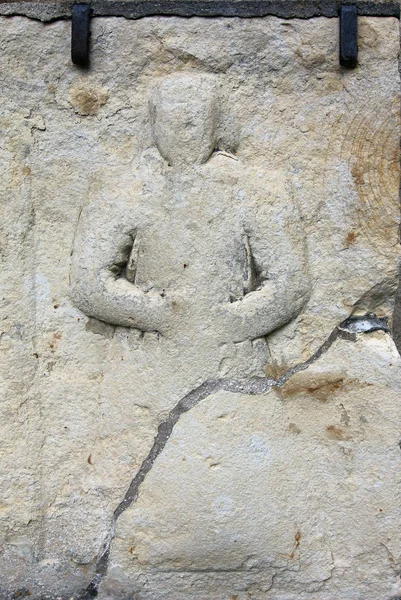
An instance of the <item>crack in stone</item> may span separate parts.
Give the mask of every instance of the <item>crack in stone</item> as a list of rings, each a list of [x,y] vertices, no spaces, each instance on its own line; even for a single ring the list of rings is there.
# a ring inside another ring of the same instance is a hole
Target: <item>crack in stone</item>
[[[229,378],[209,379],[187,394],[175,405],[165,420],[159,424],[157,433],[150,451],[132,480],[123,499],[114,511],[110,531],[103,545],[103,550],[96,564],[95,574],[90,584],[81,594],[77,596],[75,600],[87,600],[97,596],[100,583],[107,573],[111,546],[114,536],[116,523],[119,518],[138,498],[140,487],[151,470],[157,458],[165,448],[175,426],[181,417],[209,396],[220,391],[226,391],[251,395],[258,395],[266,393],[274,388],[283,386],[293,375],[306,369],[320,358],[332,345],[339,338],[356,341],[356,331],[365,333],[380,329],[388,333],[387,320],[379,319],[372,313],[361,317],[350,318],[337,325],[327,339],[309,359],[292,367],[276,379],[269,377],[253,377],[246,379],[235,379]],[[360,320],[360,328],[357,327]]]

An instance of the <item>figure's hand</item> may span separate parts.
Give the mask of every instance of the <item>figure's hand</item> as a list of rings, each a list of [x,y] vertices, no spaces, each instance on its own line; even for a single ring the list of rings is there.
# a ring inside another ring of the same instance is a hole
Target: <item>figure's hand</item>
[[[244,338],[244,308],[241,300],[231,303],[223,303],[216,306],[212,309],[214,329],[220,342],[223,343],[239,342],[245,340],[246,336]]]
[[[165,290],[161,292],[151,291],[144,291],[138,286],[123,278],[116,278],[106,272],[102,277],[102,274],[92,278],[86,277],[74,278],[72,288],[72,297],[75,305],[87,315],[112,324],[135,328],[144,331],[153,332],[157,331],[164,335],[168,335],[173,327],[175,300],[170,292]]]
[[[181,303],[179,299],[178,294],[171,290],[163,289],[161,292],[157,291],[144,292],[144,297],[145,309],[149,311],[149,317],[154,325],[154,329],[165,335],[171,334],[177,320],[178,313],[180,309]]]
[[[287,305],[287,300],[285,292],[277,293],[277,287],[267,282],[264,286],[245,295],[242,299],[232,303],[221,304],[215,308],[216,325],[221,342],[238,342],[263,337],[286,323],[292,316],[297,307],[295,302],[292,307]]]

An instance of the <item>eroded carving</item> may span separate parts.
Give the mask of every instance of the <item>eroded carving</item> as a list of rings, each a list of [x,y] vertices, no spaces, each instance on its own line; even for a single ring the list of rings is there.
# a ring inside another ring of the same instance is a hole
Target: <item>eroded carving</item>
[[[174,336],[186,329],[197,339],[211,336],[219,343],[240,342],[265,336],[286,323],[298,313],[308,298],[310,286],[307,271],[305,245],[300,216],[283,173],[267,169],[264,164],[248,164],[240,158],[219,150],[219,111],[217,82],[212,76],[183,74],[167,77],[153,89],[150,101],[151,122],[156,146],[145,151],[135,165],[133,178],[126,176],[117,189],[108,190],[95,183],[92,197],[83,211],[74,248],[72,285],[74,303],[87,315],[117,325]]]
[[[3,28],[5,64],[17,67],[4,70],[2,270],[2,335],[2,484],[1,597],[12,597],[25,590],[34,598],[82,598],[81,589],[101,599],[194,600],[252,596],[253,600],[307,597],[322,600],[355,596],[374,599],[401,595],[397,570],[399,518],[400,426],[400,359],[385,329],[391,313],[398,252],[399,28],[396,20],[360,18],[360,62],[356,73],[338,70],[338,19],[293,20],[269,19],[165,19],[155,17],[131,22],[121,19],[98,19],[92,35],[94,61],[90,72],[78,72],[65,65],[65,52],[52,51],[71,39],[68,21],[43,25],[27,19],[4,19]],[[273,316],[291,320],[265,338],[241,339],[242,315],[230,330],[224,313],[236,309],[238,313],[265,288],[272,292],[272,317],[244,311],[256,334],[275,326]],[[163,134],[174,96],[190,99],[182,106],[204,115],[193,145],[176,114]],[[71,101],[77,88],[91,97],[93,91],[106,90],[108,98],[93,111],[79,110]],[[290,316],[296,292],[306,280],[310,270],[311,297],[295,319]],[[279,170],[289,171],[304,219],[309,255],[300,250],[304,242],[287,175]],[[83,316],[69,300],[70,275],[78,305],[110,322]],[[149,313],[149,297],[167,311],[154,322]],[[269,385],[292,373],[285,385]],[[197,150],[202,130],[208,141]],[[131,327],[114,326],[129,317]],[[180,72],[171,83],[161,78]],[[337,339],[329,335],[341,323]],[[68,269],[73,248],[73,272]]]

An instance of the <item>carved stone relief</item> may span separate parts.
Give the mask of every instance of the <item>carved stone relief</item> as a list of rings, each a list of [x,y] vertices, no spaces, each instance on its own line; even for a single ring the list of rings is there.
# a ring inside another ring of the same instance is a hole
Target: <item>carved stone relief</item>
[[[3,385],[1,498],[0,592],[4,597],[77,598],[168,600],[317,600],[399,597],[400,523],[399,451],[401,363],[390,334],[399,256],[399,126],[398,21],[393,18],[360,18],[359,66],[352,72],[338,67],[337,20],[150,18],[134,21],[112,18],[93,20],[92,70],[79,72],[62,58],[69,41],[68,23],[60,21],[45,25],[19,16],[2,20],[5,96],[0,159],[4,165],[2,251],[3,328],[1,336]]]
[[[231,345],[259,339],[285,324],[300,312],[310,296],[310,283],[306,258],[306,245],[299,210],[288,189],[285,173],[272,171],[256,161],[243,162],[233,153],[218,149],[218,105],[216,83],[211,76],[186,74],[171,76],[161,81],[152,92],[151,105],[152,126],[156,147],[148,149],[138,159],[117,189],[109,190],[106,182],[98,183],[81,216],[74,248],[72,280],[73,302],[87,315],[108,323],[154,333],[184,344],[190,341],[195,362],[205,361],[201,347],[209,348],[213,359],[219,355],[219,363],[208,372],[215,377],[227,353],[232,354]]]

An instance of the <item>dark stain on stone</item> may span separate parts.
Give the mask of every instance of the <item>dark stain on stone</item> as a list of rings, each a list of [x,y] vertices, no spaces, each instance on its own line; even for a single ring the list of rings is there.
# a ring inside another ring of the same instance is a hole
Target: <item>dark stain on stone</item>
[[[295,535],[295,545],[294,549],[289,556],[290,556],[291,559],[294,559],[296,551],[299,548],[301,539],[302,536],[300,531],[297,531]]]
[[[345,242],[345,247],[348,248],[353,245],[356,241],[357,236],[358,234],[354,231],[350,231],[347,235]]]
[[[331,439],[339,441],[346,440],[350,437],[348,433],[345,429],[340,427],[336,425],[329,425],[326,429],[328,437]]]
[[[12,600],[18,600],[30,596],[31,594],[30,590],[26,588],[20,588],[12,594],[11,599]]]
[[[70,91],[70,103],[78,114],[85,116],[91,116],[99,114],[100,108],[108,101],[108,93],[105,89],[101,88],[77,86],[72,88]]]
[[[300,378],[298,381],[290,382],[282,387],[281,390],[277,390],[283,398],[304,394],[310,395],[320,401],[325,402],[335,393],[345,385],[345,378],[343,375],[327,373],[329,374],[317,374],[307,377]]]

